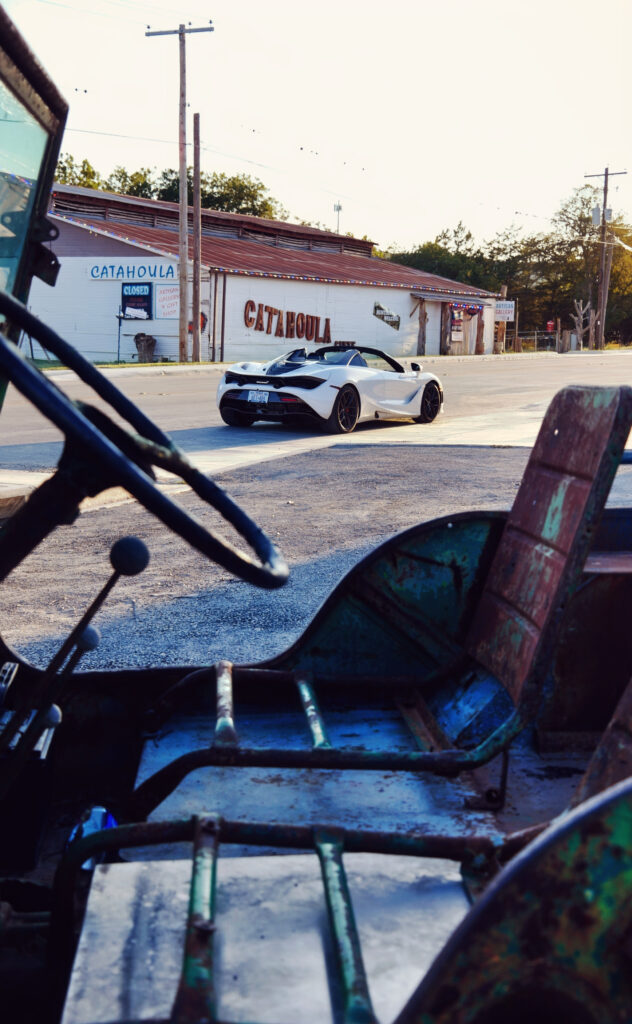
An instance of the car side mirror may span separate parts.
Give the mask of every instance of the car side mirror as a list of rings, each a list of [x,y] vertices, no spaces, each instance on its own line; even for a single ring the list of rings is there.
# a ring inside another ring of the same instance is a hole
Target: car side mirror
[[[416,372],[420,372],[421,370],[421,365],[416,362],[411,362],[411,369]]]

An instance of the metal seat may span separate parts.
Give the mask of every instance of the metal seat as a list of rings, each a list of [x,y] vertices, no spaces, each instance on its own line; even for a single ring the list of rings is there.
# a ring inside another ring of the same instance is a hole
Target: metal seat
[[[467,514],[441,519],[390,540],[354,569],[332,594],[300,640],[281,656],[255,666],[233,666],[226,661],[206,671],[208,684],[216,687],[217,727],[210,747],[183,754],[141,783],[125,811],[129,821],[144,818],[194,769],[210,765],[304,768],[408,770],[452,776],[485,764],[504,750],[535,715],[541,703],[543,685],[566,606],[582,572],[632,424],[632,388],[568,387],[555,396],[546,414],[507,521],[489,518],[484,526]],[[319,704],[323,695],[344,689],[359,704],[371,691],[393,701],[400,711],[417,749],[355,749],[331,743]],[[296,688],[311,736],[312,749],[240,745],[234,711],[233,682],[251,686],[271,701],[286,700],[288,687]],[[160,718],[189,684],[186,679],[154,709]]]

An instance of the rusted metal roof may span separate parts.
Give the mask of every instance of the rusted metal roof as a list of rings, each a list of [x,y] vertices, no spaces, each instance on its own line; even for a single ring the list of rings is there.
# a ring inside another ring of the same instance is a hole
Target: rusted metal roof
[[[133,223],[152,227],[166,227],[178,231],[179,203],[122,195],[83,187],[55,184],[51,194],[52,212],[82,218]],[[360,239],[307,225],[269,219],[249,214],[235,213],[203,208],[201,212],[202,230],[208,229],[218,234],[231,234],[235,237],[250,236],[259,240],[263,237],[275,239],[338,247],[370,256],[374,242],[367,239]],[[189,206],[189,219],[193,215]]]
[[[248,276],[340,284],[388,287],[440,295],[492,299],[492,293],[383,259],[344,252],[297,250],[281,243],[273,244],[273,236],[267,241],[219,237],[204,234],[201,241],[202,264],[211,271]],[[163,255],[178,258],[178,232],[173,230],[68,215],[52,214],[53,219]],[[192,239],[189,235],[189,258],[193,258]]]

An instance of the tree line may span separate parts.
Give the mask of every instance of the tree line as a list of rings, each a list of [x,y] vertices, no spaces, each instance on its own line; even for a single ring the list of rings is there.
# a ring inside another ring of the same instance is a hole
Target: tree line
[[[173,202],[179,202],[179,171],[172,169],[158,171],[154,168],[143,167],[130,173],[122,166],[116,166],[109,176],[104,177],[85,159],[78,161],[70,154],[62,154],[56,168],[55,181],[61,184],[78,186],[144,198]],[[249,215],[278,220],[288,219],[289,213],[269,193],[267,188],[261,181],[246,174],[229,175],[217,172],[209,173],[201,172],[200,177],[201,208]],[[188,198],[189,205],[193,204],[193,170],[190,166],[187,170]]]
[[[601,201],[601,191],[587,183],[573,192],[554,215],[549,232],[524,235],[515,227],[496,234],[491,240],[479,244],[462,222],[410,250],[374,253],[396,262],[497,293],[506,284],[508,298],[517,301],[521,331],[545,330],[548,321],[560,319],[563,328],[587,330],[589,322],[597,315],[597,290],[602,247],[599,228],[593,225],[592,211]],[[131,172],[119,165],[105,178],[85,159],[77,161],[69,154],[62,154],[54,179],[60,183],[111,191],[119,194],[177,202],[179,198],[179,172],[173,169],[158,170],[144,167]],[[246,174],[227,175],[215,172],[201,174],[201,207],[286,221],[291,216],[261,181]],[[632,246],[632,227],[620,218],[608,224],[611,271],[606,323],[606,339],[632,343],[632,253],[625,246]],[[187,169],[189,204],[193,201],[192,167]]]
[[[469,230],[461,222],[454,228],[442,231],[433,241],[423,242],[412,250],[390,252],[394,261],[488,290],[498,292],[503,284],[507,285],[507,297],[518,301],[520,331],[545,330],[548,321],[560,319],[562,328],[585,329],[584,344],[587,343],[590,314],[597,315],[597,293],[602,247],[599,227],[593,225],[592,210],[601,203],[601,192],[589,184],[576,189],[553,216],[549,232],[522,235],[514,228],[499,233],[490,241],[478,244]],[[632,252],[624,247],[632,245],[632,227],[619,218],[608,224],[607,239],[611,257],[610,285],[606,321],[606,340],[632,343]]]

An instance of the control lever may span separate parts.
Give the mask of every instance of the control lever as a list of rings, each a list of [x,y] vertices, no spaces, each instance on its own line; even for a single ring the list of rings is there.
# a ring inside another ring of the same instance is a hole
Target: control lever
[[[38,708],[34,713],[29,707],[33,699],[32,694],[22,699],[0,734],[0,754],[13,746],[11,757],[6,760],[0,779],[0,800],[5,796],[44,730],[57,727],[62,719],[62,712],[58,705],[69,680],[83,655],[98,646],[100,638],[99,631],[89,623],[102,605],[120,577],[137,575],[145,569],[149,561],[149,552],[145,544],[138,538],[132,536],[118,539],[110,550],[110,559],[114,572],[62,645],[43,674],[38,685],[39,695]],[[13,739],[22,731],[15,745]]]

